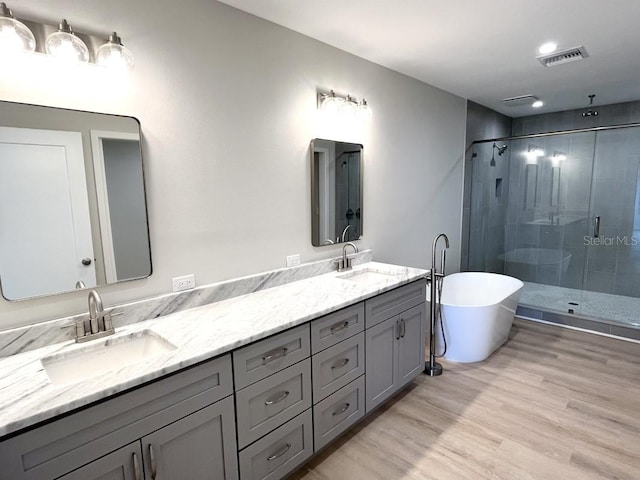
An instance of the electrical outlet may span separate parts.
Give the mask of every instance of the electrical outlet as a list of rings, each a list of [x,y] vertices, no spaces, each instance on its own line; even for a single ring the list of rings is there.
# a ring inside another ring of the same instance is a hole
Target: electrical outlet
[[[177,277],[172,278],[173,292],[177,292],[191,289],[195,288],[195,275],[193,274]]]
[[[293,254],[295,255],[290,255],[286,257],[286,266],[288,267],[292,267],[300,265],[301,261],[300,254]]]

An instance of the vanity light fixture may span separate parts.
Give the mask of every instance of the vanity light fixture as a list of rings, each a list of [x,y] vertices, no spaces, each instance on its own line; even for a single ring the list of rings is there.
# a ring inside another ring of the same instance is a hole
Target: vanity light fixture
[[[73,31],[65,18],[58,26],[58,31],[51,34],[47,37],[46,44],[46,52],[57,59],[67,62],[89,62],[89,51],[87,46]]]
[[[560,162],[564,161],[567,159],[567,155],[563,152],[558,151],[554,151],[554,152],[551,158],[552,166],[554,167],[558,167],[560,166]]]
[[[364,98],[359,103],[350,95],[346,95],[346,97],[336,95],[335,90],[330,90],[328,93],[318,92],[318,107],[324,112],[333,115],[340,114],[347,118],[353,118],[357,117],[365,119],[371,117],[372,113],[371,109]]]
[[[24,24],[15,18],[12,12],[3,1],[0,5],[0,53],[4,56],[12,55],[22,53],[29,53],[35,51],[36,43],[35,37],[31,30]]]
[[[525,155],[527,159],[527,164],[536,164],[538,158],[546,155],[543,149],[534,145],[529,145],[526,153],[525,151]]]
[[[133,68],[133,55],[122,43],[121,38],[114,31],[109,37],[108,42],[98,48],[96,60],[99,65],[101,65],[118,69],[125,69],[125,70]]]

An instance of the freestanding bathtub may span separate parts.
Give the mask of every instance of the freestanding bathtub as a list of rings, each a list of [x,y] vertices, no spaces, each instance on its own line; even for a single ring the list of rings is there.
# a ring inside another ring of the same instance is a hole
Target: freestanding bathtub
[[[444,358],[458,362],[477,362],[485,359],[508,339],[521,291],[524,285],[522,281],[505,275],[477,272],[463,272],[445,276],[442,291],[442,315],[447,344],[447,351]],[[437,338],[437,354],[442,353],[443,345],[439,319],[436,330]]]

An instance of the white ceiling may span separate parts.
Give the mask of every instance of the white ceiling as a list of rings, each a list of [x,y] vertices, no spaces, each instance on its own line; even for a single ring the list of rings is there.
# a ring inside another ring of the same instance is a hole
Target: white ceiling
[[[595,104],[607,104],[640,99],[640,0],[337,0],[221,0],[227,4],[481,104],[511,116],[518,116],[583,107],[588,104],[588,94],[596,93]],[[538,45],[550,40],[556,41],[561,49],[584,45],[591,57],[579,62],[546,68],[536,60]],[[502,106],[501,99],[526,94],[539,96],[546,103],[541,109]]]

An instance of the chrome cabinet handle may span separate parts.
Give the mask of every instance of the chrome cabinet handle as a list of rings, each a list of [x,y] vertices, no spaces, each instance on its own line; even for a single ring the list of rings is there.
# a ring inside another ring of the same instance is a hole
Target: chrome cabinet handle
[[[600,216],[596,216],[595,219],[594,226],[594,230],[593,237],[595,238],[599,238],[600,232]]]
[[[133,466],[134,470],[134,474],[135,480],[142,480],[140,464],[137,456],[135,452],[132,455]]]
[[[401,319],[400,321],[401,333],[400,337],[403,339],[406,333],[406,324],[404,319]]]
[[[349,321],[345,321],[331,327],[330,331],[331,331],[332,334],[335,334],[346,329],[349,325]]]
[[[331,368],[334,369],[345,367],[349,362],[351,360],[348,358],[344,358],[342,359],[337,361],[333,364]]]
[[[272,405],[276,403],[278,403],[284,400],[289,396],[290,392],[288,391],[284,391],[280,392],[277,392],[274,397],[271,397],[265,401],[265,405],[267,406]]]
[[[149,444],[149,451],[151,467],[151,478],[152,480],[156,480],[157,474],[157,466],[156,459],[154,451],[152,444]]]
[[[272,361],[283,357],[287,355],[288,351],[288,347],[281,347],[279,348],[274,350],[270,352],[262,358],[263,362],[263,364],[266,364]]]
[[[282,456],[286,453],[288,452],[291,447],[291,443],[287,443],[284,445],[279,449],[267,458],[267,461],[272,461]]]
[[[332,415],[335,416],[342,414],[347,411],[350,406],[350,403],[347,402],[342,408],[338,410],[333,412]]]

